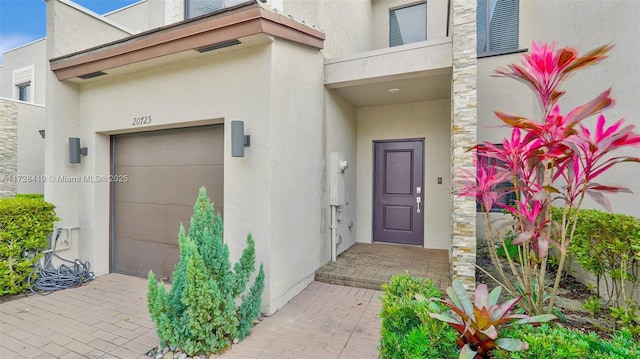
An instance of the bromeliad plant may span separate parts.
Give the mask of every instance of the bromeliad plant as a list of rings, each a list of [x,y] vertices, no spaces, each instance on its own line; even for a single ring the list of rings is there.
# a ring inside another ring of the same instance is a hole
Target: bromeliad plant
[[[623,162],[640,162],[640,157],[610,155],[613,151],[640,144],[640,136],[634,131],[634,125],[626,125],[620,120],[610,125],[600,112],[614,105],[610,89],[563,115],[557,102],[565,94],[559,86],[578,70],[602,62],[611,46],[601,46],[580,57],[577,51],[568,47],[555,50],[555,44],[534,44],[530,53],[525,54],[521,65],[513,64],[495,71],[495,76],[512,78],[527,84],[537,96],[541,107],[542,121],[538,122],[519,116],[496,111],[495,115],[511,129],[511,136],[498,145],[486,143],[474,147],[479,156],[495,160],[499,165],[478,169],[477,173],[463,174],[461,195],[476,197],[484,208],[489,252],[492,260],[499,272],[501,284],[514,296],[519,295],[518,286],[526,293],[532,293],[519,304],[530,315],[552,310],[558,289],[568,249],[573,237],[580,209],[587,195],[611,212],[611,206],[604,193],[630,192],[627,188],[597,182],[600,176]],[[514,216],[514,221],[504,225],[514,228],[517,235],[511,243],[518,246],[519,256],[504,258],[517,282],[517,286],[507,279],[496,251],[496,245],[507,249],[498,227],[494,226],[489,211],[496,204]],[[550,294],[544,282],[551,248],[556,248],[559,257],[557,273]],[[498,204],[498,199],[510,192],[516,193],[515,205]],[[550,213],[552,203],[563,210],[560,221],[552,221]],[[598,114],[595,129],[590,129],[584,124],[584,120]],[[514,187],[509,191],[497,190],[499,183],[511,182]],[[519,267],[513,261],[520,261]]]
[[[446,322],[459,332],[457,343],[461,349],[459,355],[459,359],[476,359],[489,358],[492,351],[497,347],[510,351],[520,351],[528,348],[528,344],[518,339],[500,337],[501,329],[517,324],[539,324],[557,318],[550,314],[544,314],[532,317],[522,314],[511,314],[513,307],[525,296],[520,296],[497,305],[503,287],[497,286],[489,293],[486,284],[477,285],[473,303],[459,280],[454,280],[451,287],[446,288],[450,300],[444,300],[437,298],[431,298],[432,301],[441,302],[450,309],[442,313],[430,313],[430,317]]]

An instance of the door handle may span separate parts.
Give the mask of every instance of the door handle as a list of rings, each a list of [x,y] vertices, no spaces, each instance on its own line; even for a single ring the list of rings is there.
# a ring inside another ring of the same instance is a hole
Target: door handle
[[[421,213],[421,197],[419,196],[417,196],[416,199],[417,207],[416,205],[417,210],[417,213]]]

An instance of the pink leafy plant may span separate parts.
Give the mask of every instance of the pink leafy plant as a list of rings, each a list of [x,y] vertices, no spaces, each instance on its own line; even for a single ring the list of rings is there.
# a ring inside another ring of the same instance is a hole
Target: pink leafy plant
[[[511,64],[495,71],[495,76],[512,78],[527,84],[537,97],[541,108],[542,121],[537,122],[522,116],[495,111],[495,115],[511,130],[511,138],[505,138],[500,146],[488,143],[473,147],[479,157],[495,159],[496,165],[480,167],[474,179],[468,174],[463,177],[461,195],[477,198],[484,208],[490,255],[500,272],[504,286],[515,296],[520,288],[534,294],[522,306],[529,314],[539,314],[546,310],[551,312],[566,257],[566,250],[572,239],[576,224],[578,211],[569,212],[571,208],[579,209],[587,195],[610,212],[611,205],[605,194],[631,192],[626,188],[618,185],[595,182],[602,174],[623,163],[640,161],[640,157],[611,154],[626,147],[640,145],[640,136],[631,125],[625,125],[623,118],[610,125],[602,112],[615,104],[610,89],[563,115],[558,100],[566,93],[559,88],[575,71],[599,63],[606,58],[611,45],[599,46],[581,57],[575,49],[567,47],[556,50],[554,44],[534,44],[530,52],[524,55],[520,64]],[[515,286],[507,281],[495,251],[495,245],[505,245],[498,232],[494,230],[489,210],[496,204],[514,216],[513,226],[518,234],[513,243],[519,246],[521,266],[515,265],[509,256],[507,262],[519,285]],[[559,252],[559,266],[548,304],[546,302],[544,278],[551,247]],[[557,223],[550,220],[551,205],[565,208],[563,218]],[[516,201],[514,205],[504,204],[498,200],[508,192],[515,192]],[[585,125],[583,120],[598,114],[594,130]],[[497,191],[498,185],[506,181],[513,184],[512,189]]]

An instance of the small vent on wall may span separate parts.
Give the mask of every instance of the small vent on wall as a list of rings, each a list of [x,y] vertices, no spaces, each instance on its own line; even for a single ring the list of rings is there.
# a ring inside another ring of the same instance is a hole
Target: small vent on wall
[[[78,76],[83,79],[88,79],[101,76],[104,75],[106,75],[106,73],[102,71],[99,71],[91,73],[87,74]]]
[[[215,50],[218,49],[232,46],[237,45],[242,43],[239,40],[235,39],[233,40],[225,41],[210,45],[201,47],[195,49],[199,52],[202,53]]]

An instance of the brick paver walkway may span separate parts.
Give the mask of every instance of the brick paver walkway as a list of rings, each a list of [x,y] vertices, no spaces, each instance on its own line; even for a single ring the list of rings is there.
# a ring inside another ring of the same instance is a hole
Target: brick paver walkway
[[[146,302],[147,280],[116,274],[109,274],[98,278],[83,287],[65,290],[46,296],[31,296],[0,304],[0,359],[42,358],[115,358],[134,359],[147,358],[144,354],[159,342],[147,311]],[[378,291],[314,282],[275,314],[254,327],[252,335],[219,357],[223,359],[246,358],[378,358],[379,324],[378,314],[381,306]]]
[[[447,250],[427,249],[415,246],[396,245],[379,243],[368,244],[362,243],[356,243],[337,257],[336,262],[330,262],[316,272],[316,281],[363,288],[380,289],[382,284],[389,281],[391,276],[408,272],[414,276],[429,278],[433,280],[434,285],[444,290],[452,284],[449,275],[449,255]]]

